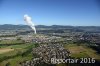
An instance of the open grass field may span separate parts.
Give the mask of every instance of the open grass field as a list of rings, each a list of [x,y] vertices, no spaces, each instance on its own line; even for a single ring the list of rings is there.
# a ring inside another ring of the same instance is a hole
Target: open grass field
[[[96,51],[86,46],[79,46],[75,44],[66,44],[65,47],[67,49],[71,52],[71,57],[80,58],[85,58],[89,57],[97,59],[100,59],[100,54],[97,54]]]
[[[24,42],[21,40],[2,40],[1,42],[0,40],[0,44],[19,44]]]
[[[20,66],[20,62],[22,62],[26,60],[31,60],[32,56],[33,55],[29,54],[28,55],[24,57],[20,56],[17,56],[17,57],[6,60],[1,63],[0,62],[0,66],[5,66],[9,61],[10,65],[11,66]]]
[[[15,51],[14,50],[16,51],[17,50],[25,50],[23,49],[27,47],[31,45],[29,44],[20,44],[22,45],[17,45],[5,46],[1,46],[0,50],[0,54],[6,53],[11,51]]]
[[[1,46],[0,51],[0,60],[3,58],[11,56],[10,57],[12,58],[9,58],[5,60],[4,59],[1,63],[0,61],[0,66],[4,66],[8,63],[10,63],[10,66],[20,66],[20,64],[19,63],[24,61],[27,60],[31,60],[33,57],[31,53],[29,52],[28,54],[27,52],[25,56],[22,56],[22,53],[26,52],[28,49],[36,47],[33,45],[35,44],[22,44],[20,45],[15,45],[5,46]],[[65,44],[65,46],[63,46],[71,52],[71,57],[78,58],[85,58],[89,57],[97,59],[100,59],[100,55],[96,53],[96,51],[86,46],[81,46],[83,45],[78,46],[77,44]],[[62,65],[58,65],[56,66],[60,66]]]
[[[8,52],[13,51],[15,50],[10,48],[6,49],[8,48],[2,48],[4,49],[0,49],[0,54],[1,54]]]
[[[24,54],[26,56],[22,56],[23,53],[27,52],[28,49],[29,51],[29,49],[34,47],[34,44],[20,44],[22,45],[17,45],[5,46],[4,48],[4,46],[0,48],[0,50],[3,52],[0,52],[1,53],[0,56],[0,61],[2,62],[0,62],[0,66],[5,66],[9,61],[10,65],[11,66],[19,66],[19,63],[23,61],[32,59],[32,57],[33,57],[31,53],[26,53],[26,55]],[[2,61],[1,61],[3,58],[8,58],[6,59]],[[9,58],[6,57],[11,57]],[[7,51],[7,49],[8,49],[8,50]]]

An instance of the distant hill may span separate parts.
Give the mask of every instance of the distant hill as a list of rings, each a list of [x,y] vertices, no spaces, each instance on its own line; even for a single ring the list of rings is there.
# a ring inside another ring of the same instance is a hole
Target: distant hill
[[[100,32],[100,26],[70,26],[56,25],[49,26],[43,25],[37,25],[36,28],[39,29],[37,28],[42,28],[49,29],[49,28],[53,30],[63,29],[66,30],[76,31],[80,31],[93,32]],[[3,24],[5,25],[0,25],[0,30],[10,30],[23,29],[32,29],[28,26],[26,25],[17,25],[7,24]]]
[[[21,27],[21,29],[25,28],[29,28],[29,26],[23,25],[15,25],[7,24],[3,24],[5,25],[0,25],[0,30],[9,30],[20,29]]]

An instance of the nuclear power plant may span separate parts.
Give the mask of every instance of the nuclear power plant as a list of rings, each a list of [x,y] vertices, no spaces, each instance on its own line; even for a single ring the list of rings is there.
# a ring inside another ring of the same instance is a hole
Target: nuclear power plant
[[[25,15],[24,16],[24,20],[27,24],[29,26],[34,30],[34,34],[36,34],[36,29],[34,23],[32,21],[31,16],[30,18],[27,14]]]

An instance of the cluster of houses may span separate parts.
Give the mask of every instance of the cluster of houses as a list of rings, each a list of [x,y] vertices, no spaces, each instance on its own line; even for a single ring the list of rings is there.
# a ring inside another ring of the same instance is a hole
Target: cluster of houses
[[[0,30],[0,36],[11,35],[15,35],[16,33],[16,31],[14,30]]]
[[[100,45],[100,33],[96,33],[82,32],[70,32],[66,33],[55,33],[51,35],[56,36],[62,37],[62,38],[67,40],[68,41],[77,41],[81,40],[86,41],[90,41],[92,43],[99,43]]]
[[[92,34],[94,33],[90,34],[92,33],[85,33],[83,34],[74,36],[73,39],[75,41],[81,40],[86,41],[88,41],[92,43],[99,43],[100,45],[100,35],[98,34],[94,34],[96,33]]]
[[[14,30],[9,30],[11,31],[0,31],[0,40],[15,40],[18,38],[16,37],[21,37],[21,40],[25,40],[23,41],[28,42],[42,43],[55,42],[57,42],[61,40],[61,38],[65,41],[73,41],[82,40],[86,40],[96,43],[100,43],[100,39],[99,41],[100,37],[100,33],[93,33],[79,32],[73,32],[59,33],[51,33],[43,34],[39,34],[35,36],[34,37],[33,33],[28,33],[24,35],[25,34],[18,34],[18,35],[15,33],[19,33]]]
[[[22,63],[21,62],[21,66],[35,66],[36,64],[40,64],[44,63],[48,64],[52,64],[51,60],[52,58],[59,59],[65,59],[70,57],[70,52],[66,49],[64,48],[62,44],[41,44],[39,47],[35,48],[34,47],[32,52],[34,57],[35,54],[37,56],[30,61],[26,61]]]
[[[17,40],[17,38],[15,37],[1,37],[0,40]]]
[[[18,37],[21,37],[21,40],[25,40],[23,41],[28,42],[41,43],[46,43],[60,41],[58,40],[62,38],[54,36],[41,35],[33,35],[35,36],[31,35],[21,35]]]

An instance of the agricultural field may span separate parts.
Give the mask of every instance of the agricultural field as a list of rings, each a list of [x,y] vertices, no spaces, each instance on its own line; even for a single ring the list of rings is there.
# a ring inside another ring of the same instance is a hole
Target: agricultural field
[[[33,44],[25,44],[17,45],[3,46],[0,48],[0,66],[6,66],[7,64],[11,66],[20,66],[20,62],[27,61],[25,60],[30,60],[34,57],[33,56],[31,52],[33,47],[34,49],[35,45],[36,44],[31,43]],[[74,44],[66,44],[63,46],[71,52],[71,57],[76,58],[86,58],[91,57],[92,58],[99,59],[100,61],[100,55],[96,53],[96,51],[86,46],[82,45],[78,46],[80,45]],[[56,66],[61,66],[65,64],[60,64]]]
[[[100,54],[97,54],[96,51],[86,46],[82,45],[78,46],[77,44],[65,44],[65,48],[69,50],[71,53],[71,57],[78,58],[86,58],[91,57],[92,58],[99,59],[100,61]]]
[[[8,48],[2,48],[4,49],[0,49],[0,54],[2,54],[7,52],[14,51],[14,49]]]
[[[34,47],[36,46],[32,43],[33,44],[26,44],[16,45],[4,46],[2,47],[1,45],[0,52],[0,66],[6,66],[8,64],[9,65],[10,63],[10,66],[19,66],[19,63],[24,61],[27,60],[31,60],[33,57],[31,53],[33,47]]]
[[[2,40],[1,42],[0,40],[0,45],[5,44],[9,44],[7,45],[12,44],[20,44],[25,43],[21,40]]]

